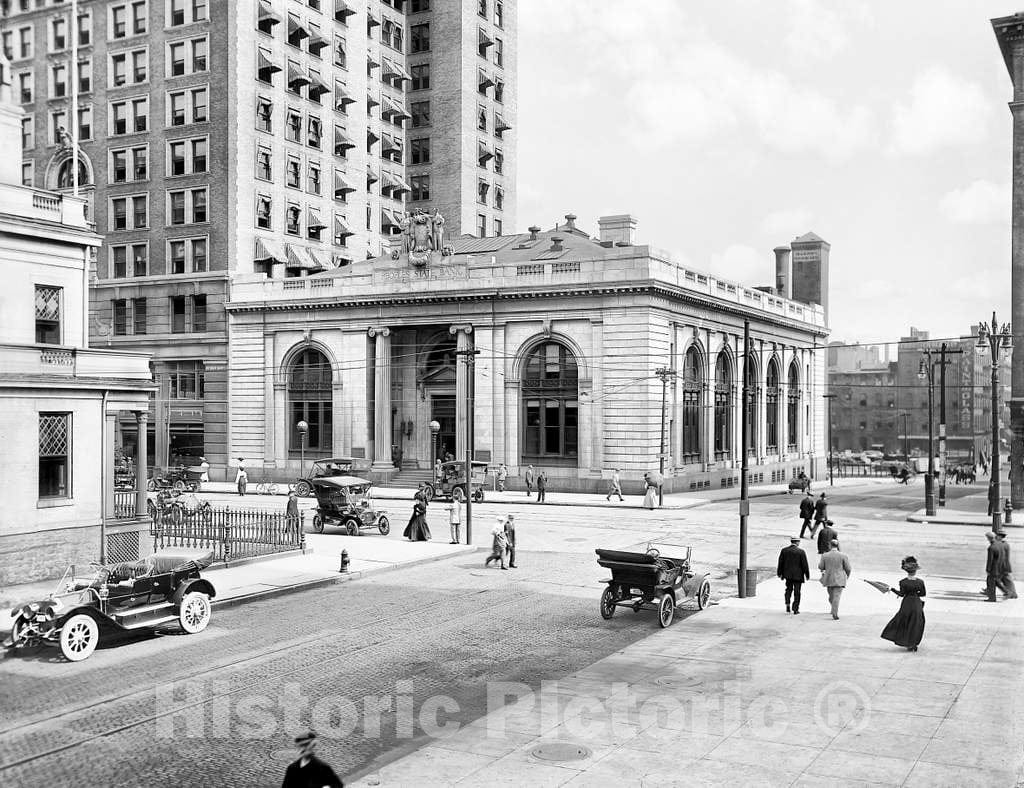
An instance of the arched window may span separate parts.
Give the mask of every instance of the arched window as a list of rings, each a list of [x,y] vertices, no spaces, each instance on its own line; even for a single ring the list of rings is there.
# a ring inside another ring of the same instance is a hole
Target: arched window
[[[777,360],[773,357],[769,362],[766,381],[766,453],[773,454],[778,452],[779,384],[779,370]]]
[[[73,167],[73,160],[69,158],[61,164],[58,173],[57,188],[61,189],[73,187],[72,179]],[[79,166],[78,185],[81,186],[89,184],[89,178],[87,166],[79,160]]]
[[[332,371],[330,363],[326,356],[316,349],[308,349],[301,352],[293,361],[288,371],[289,425],[289,450],[298,457],[302,449],[301,436],[296,426],[301,420],[309,424],[305,449],[324,454],[330,454],[332,447],[333,419],[332,408]]]
[[[790,364],[788,376],[787,405],[787,451],[797,451],[798,435],[799,407],[800,403],[799,372],[795,361]]]
[[[714,460],[724,460],[731,458],[732,424],[732,376],[727,352],[723,351],[717,356],[715,376],[714,409]]]
[[[747,355],[746,360],[747,383],[746,420],[747,427],[746,446],[749,454],[754,455],[757,450],[758,428],[758,412],[759,390],[757,372],[757,365],[753,355]]]
[[[682,403],[682,430],[681,463],[686,464],[699,462],[701,457],[701,404],[703,388],[703,379],[699,353],[692,345],[686,352],[683,365],[681,393]]]
[[[576,362],[570,350],[558,342],[545,342],[531,350],[525,361],[521,383],[523,438],[523,464],[576,465],[578,453],[578,371]]]

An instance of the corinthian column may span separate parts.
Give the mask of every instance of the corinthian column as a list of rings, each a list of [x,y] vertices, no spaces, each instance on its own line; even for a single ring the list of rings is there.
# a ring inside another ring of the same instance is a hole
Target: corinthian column
[[[368,335],[375,340],[374,353],[374,455],[371,470],[382,472],[395,471],[391,456],[392,434],[391,395],[391,333],[388,327],[368,329]]]
[[[469,417],[467,406],[467,401],[469,390],[469,368],[466,362],[467,355],[458,355],[456,367],[456,444],[455,455],[457,459],[461,460],[465,458],[467,421]],[[466,351],[472,349],[472,325],[466,324],[450,325],[449,332],[457,337],[457,351]]]

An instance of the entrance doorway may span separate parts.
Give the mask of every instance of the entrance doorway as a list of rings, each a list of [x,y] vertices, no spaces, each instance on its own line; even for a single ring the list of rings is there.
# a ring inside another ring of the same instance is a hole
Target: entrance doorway
[[[431,395],[431,419],[440,423],[440,429],[437,440],[437,457],[431,459],[431,466],[438,457],[444,462],[444,455],[446,451],[455,454],[456,444],[456,400],[454,395]]]

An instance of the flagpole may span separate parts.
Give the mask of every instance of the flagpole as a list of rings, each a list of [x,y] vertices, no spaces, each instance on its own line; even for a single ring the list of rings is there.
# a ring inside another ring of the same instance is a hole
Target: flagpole
[[[72,179],[73,195],[77,197],[79,193],[79,169],[78,146],[79,125],[78,112],[78,18],[78,0],[71,0],[71,16],[68,28],[68,33],[71,38],[71,62],[69,71],[71,83],[71,112],[70,123],[72,146]]]

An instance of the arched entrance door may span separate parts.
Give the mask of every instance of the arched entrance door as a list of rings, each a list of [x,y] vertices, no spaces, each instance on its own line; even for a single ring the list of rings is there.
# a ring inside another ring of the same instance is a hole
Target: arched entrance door
[[[424,399],[428,401],[430,420],[435,421],[441,426],[436,440],[431,438],[431,455],[428,464],[432,466],[436,458],[444,461],[447,455],[454,457],[457,443],[456,394],[456,367],[457,361],[455,340],[446,338],[433,346],[426,354],[421,365],[417,381]]]
[[[578,467],[578,433],[579,415],[578,366],[572,351],[560,342],[548,341],[533,347],[524,361],[521,384],[522,464]]]

